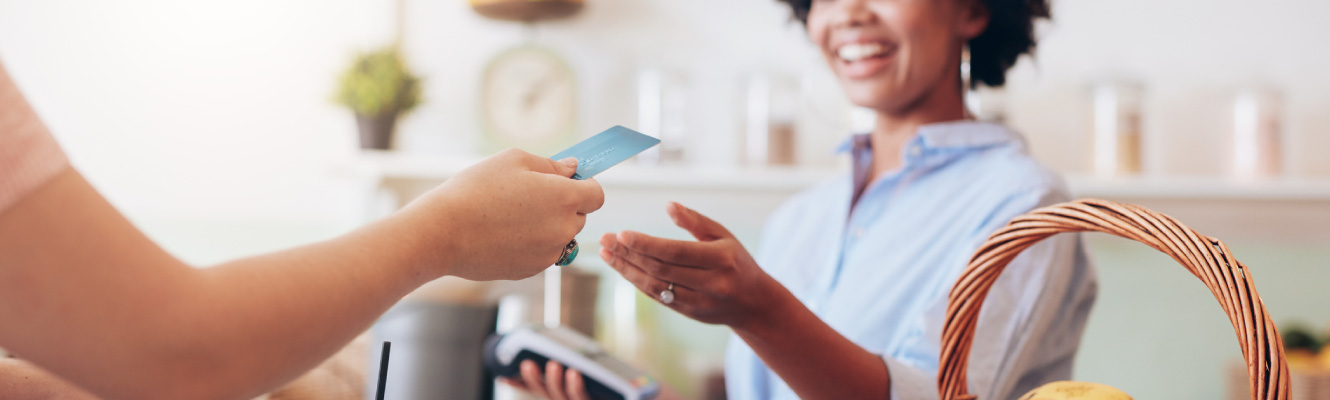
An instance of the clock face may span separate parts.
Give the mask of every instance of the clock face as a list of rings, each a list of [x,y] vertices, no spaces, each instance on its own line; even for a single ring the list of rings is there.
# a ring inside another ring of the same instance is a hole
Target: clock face
[[[499,55],[487,68],[482,85],[482,107],[486,128],[500,147],[519,147],[533,151],[543,150],[547,147],[561,145],[569,139],[575,119],[575,81],[571,69],[552,52],[532,47],[520,47]]]

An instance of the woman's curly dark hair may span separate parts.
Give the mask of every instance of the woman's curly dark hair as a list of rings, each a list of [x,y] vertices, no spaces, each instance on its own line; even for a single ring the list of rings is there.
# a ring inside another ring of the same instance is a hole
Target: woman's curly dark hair
[[[989,14],[989,21],[985,30],[979,35],[969,41],[971,73],[971,85],[976,86],[980,83],[992,87],[1001,87],[1005,82],[1005,72],[1013,66],[1021,55],[1031,53],[1036,45],[1034,24],[1038,18],[1050,18],[1050,8],[1048,0],[960,0],[963,1],[981,1]],[[796,19],[806,24],[812,0],[777,0],[790,6]]]

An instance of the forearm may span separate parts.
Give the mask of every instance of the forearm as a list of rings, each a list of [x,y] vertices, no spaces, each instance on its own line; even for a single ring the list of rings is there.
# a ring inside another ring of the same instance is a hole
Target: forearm
[[[414,287],[443,273],[426,255],[429,244],[392,218],[336,239],[288,251],[237,261],[207,269],[190,268],[156,246],[106,203],[71,169],[0,216],[0,294],[0,321],[20,329],[0,329],[0,343],[58,375],[107,398],[237,398],[259,394],[311,368],[368,327],[374,319]]]
[[[218,382],[263,382],[257,390],[267,391],[317,365],[367,329],[384,312],[413,289],[441,275],[417,258],[420,253],[402,224],[391,218],[340,238],[296,249],[228,263],[200,271],[202,295],[192,299],[195,305],[173,312],[195,321],[197,326],[178,338],[189,347],[215,350],[205,354],[227,368],[200,362],[193,365]],[[224,391],[229,385],[222,384],[216,388]],[[216,376],[221,371],[228,375]]]
[[[889,395],[891,377],[884,361],[841,335],[815,315],[783,287],[775,293],[769,309],[762,312],[763,317],[753,318],[742,326],[733,326],[737,335],[802,399],[886,399]]]
[[[29,363],[16,359],[0,358],[0,392],[7,398],[31,400],[97,400],[96,397],[73,385]]]

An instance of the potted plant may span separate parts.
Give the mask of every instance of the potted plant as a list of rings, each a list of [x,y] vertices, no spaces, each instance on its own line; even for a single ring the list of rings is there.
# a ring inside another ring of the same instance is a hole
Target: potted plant
[[[379,50],[359,55],[340,78],[340,86],[335,98],[336,102],[350,109],[355,115],[358,123],[361,149],[389,149],[398,117],[408,112],[420,103],[420,80],[407,69],[399,50],[395,45]]]

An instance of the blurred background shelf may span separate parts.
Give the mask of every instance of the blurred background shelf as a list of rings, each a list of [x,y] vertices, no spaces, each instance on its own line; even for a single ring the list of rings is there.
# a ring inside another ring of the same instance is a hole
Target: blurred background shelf
[[[1246,181],[1214,176],[1151,176],[1107,178],[1084,174],[1069,173],[1064,175],[1070,189],[1076,196],[1110,199],[1137,199],[1203,201],[1245,201],[1330,203],[1330,179],[1289,177]],[[655,166],[635,164],[628,161],[596,177],[603,186],[621,188],[715,189],[773,191],[797,191],[835,176],[842,169],[832,168],[670,165]],[[441,182],[457,172],[481,160],[478,156],[429,156],[392,152],[366,151],[336,166],[335,171],[340,174],[388,180],[394,179]]]
[[[596,176],[596,180],[606,187],[621,188],[682,189],[711,189],[788,192],[793,193],[835,175],[838,170],[830,168],[768,167],[751,167],[729,166],[714,167],[679,165],[654,166],[637,164],[629,160]],[[404,180],[441,182],[461,170],[481,160],[479,156],[430,156],[368,151],[360,154],[354,159],[338,165],[335,171],[356,176],[389,180]]]
[[[1115,199],[1147,199],[1264,201],[1279,202],[1291,201],[1298,202],[1330,202],[1330,179],[1288,178],[1276,178],[1268,180],[1244,181],[1221,177],[1201,176],[1181,176],[1114,178],[1103,178],[1086,175],[1068,174],[1066,178],[1071,190],[1079,196]]]
[[[1330,179],[1302,178],[1282,178],[1263,181],[1240,181],[1223,177],[1195,176],[1151,176],[1120,178],[1104,178],[1080,174],[1066,174],[1067,183],[1075,197],[1089,197],[1136,203],[1163,212],[1188,223],[1203,233],[1228,240],[1303,243],[1330,243]],[[666,201],[677,201],[703,211],[714,210],[716,217],[756,236],[766,215],[787,198],[803,189],[835,176],[841,170],[834,168],[767,167],[722,166],[718,167],[677,165],[647,166],[628,161],[596,177],[605,189],[609,200],[600,220],[613,219],[625,230],[637,222],[653,228],[670,229],[668,221],[644,217],[661,213]],[[472,156],[433,156],[387,152],[365,152],[336,166],[335,171],[340,175],[356,177],[380,198],[373,200],[366,218],[374,218],[394,209],[480,159]]]
[[[1224,177],[1196,176],[1170,176],[1122,178],[1116,179],[1070,174],[1067,179],[1070,190],[1078,197],[1089,197],[1134,203],[1162,212],[1187,223],[1200,232],[1229,242],[1272,243],[1321,247],[1330,242],[1330,180],[1324,179],[1286,177],[1260,181],[1242,181]]]

